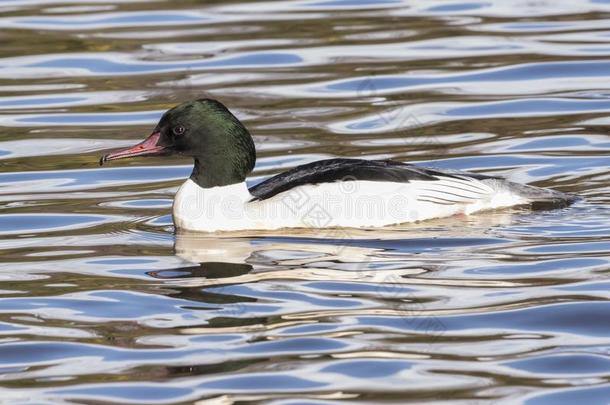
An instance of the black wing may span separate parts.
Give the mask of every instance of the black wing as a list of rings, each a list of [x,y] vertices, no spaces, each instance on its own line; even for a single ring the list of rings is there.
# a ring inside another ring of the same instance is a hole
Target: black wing
[[[433,169],[415,166],[410,164],[388,160],[371,160],[337,158],[333,159],[322,160],[299,166],[277,175],[258,184],[249,189],[250,193],[254,196],[253,200],[264,200],[301,185],[353,180],[372,181],[380,181],[406,183],[414,180],[435,181],[442,177],[462,178],[465,176],[476,179],[493,178],[489,176],[463,172],[441,172]]]

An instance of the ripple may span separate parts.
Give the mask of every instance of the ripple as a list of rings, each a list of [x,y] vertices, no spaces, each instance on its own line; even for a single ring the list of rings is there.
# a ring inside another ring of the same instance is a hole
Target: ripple
[[[14,97],[0,97],[0,110],[5,110],[35,108],[52,108],[102,104],[109,103],[124,103],[140,101],[147,99],[147,93],[141,93],[113,91],[111,92],[83,92],[69,96],[64,94],[50,95],[52,94]]]
[[[523,370],[537,374],[545,374],[549,375],[558,374],[576,374],[580,375],[585,374],[607,374],[610,369],[610,360],[605,356],[596,356],[588,354],[567,354],[544,356],[506,363],[507,366]]]
[[[95,215],[59,214],[7,214],[0,216],[0,232],[5,235],[16,234],[23,235],[32,233],[64,231],[71,229],[85,229],[91,227],[118,221],[124,218],[118,217]]]
[[[438,333],[442,336],[449,333],[453,335],[466,334],[471,334],[477,329],[484,333],[491,333],[501,331],[511,331],[517,333],[528,332],[555,333],[575,333],[583,336],[602,337],[607,335],[608,331],[606,326],[594,320],[599,317],[608,309],[605,302],[593,303],[581,303],[559,304],[481,314],[453,316],[435,316],[431,318],[424,314],[417,314],[417,319],[408,318],[410,312],[406,311],[405,317],[357,316],[357,323],[360,328],[383,328],[387,330],[416,332],[433,335]]]
[[[211,21],[211,16],[202,13],[198,13],[194,11],[186,11],[182,12],[178,11],[171,12],[165,11],[148,11],[146,12],[139,12],[101,13],[80,15],[60,16],[29,16],[6,18],[0,19],[0,26],[6,28],[14,28],[45,29],[78,31],[96,29],[119,28],[143,26],[176,25],[199,24]]]
[[[24,78],[57,77],[74,77],[126,75],[138,75],[211,69],[236,68],[259,68],[267,66],[289,66],[304,63],[303,59],[299,56],[292,53],[275,51],[277,52],[254,52],[201,60],[190,60],[171,62],[165,62],[141,61],[128,54],[99,52],[92,54],[81,53],[72,55],[68,54],[54,54],[0,59],[0,78],[11,78],[17,73]]]
[[[5,126],[24,127],[33,127],[37,126],[41,127],[56,126],[93,126],[124,125],[138,125],[153,124],[157,122],[164,111],[149,111],[151,112],[111,113],[64,113],[42,114],[6,114],[0,117],[0,124]]]
[[[0,159],[6,159],[41,156],[64,155],[93,152],[106,149],[130,146],[134,141],[102,139],[84,139],[57,138],[53,139],[20,140],[12,141],[0,142]]]
[[[168,327],[172,325],[187,325],[200,324],[206,317],[202,314],[208,307],[200,306],[198,312],[191,302],[155,295],[116,290],[109,291],[94,291],[51,297],[41,297],[33,299],[29,297],[16,297],[6,298],[0,311],[4,313],[29,313],[48,319],[55,319],[74,320],[84,322],[98,322],[105,319],[138,321],[153,327]]]
[[[466,119],[478,119],[528,117],[543,117],[565,115],[574,115],[588,113],[606,113],[610,111],[610,99],[546,98],[530,98],[515,100],[487,102],[451,103],[427,103],[414,106],[406,105],[355,119],[333,123],[328,126],[331,131],[342,134],[359,133],[378,133],[401,130]]]
[[[601,404],[605,403],[610,393],[610,386],[603,385],[598,387],[578,388],[567,390],[557,390],[547,393],[533,396],[524,403],[531,405],[541,405],[558,403],[556,401],[568,401],[566,402],[586,400],[589,404]]]
[[[522,64],[490,69],[481,69],[468,72],[420,75],[416,74],[372,76],[294,87],[271,87],[271,91],[293,96],[298,95],[302,97],[361,97],[428,90],[465,94],[518,94],[523,95],[565,91],[586,88],[588,79],[592,88],[600,89],[599,78],[604,76],[610,66],[608,61],[597,61],[587,62],[579,61],[577,62],[555,62]],[[444,55],[448,54],[446,47],[431,46],[421,48],[429,58],[428,48],[438,49]],[[576,77],[579,81],[575,82]]]
[[[18,172],[0,173],[0,190],[2,194],[19,193],[23,192],[25,188],[34,189],[38,192],[61,192],[92,189],[108,187],[116,187],[122,185],[138,184],[144,181],[153,183],[186,178],[192,170],[190,166],[159,167],[155,169],[139,167],[130,167],[92,170],[65,170],[38,172],[34,171],[28,172]],[[155,172],[158,176],[154,177]]]

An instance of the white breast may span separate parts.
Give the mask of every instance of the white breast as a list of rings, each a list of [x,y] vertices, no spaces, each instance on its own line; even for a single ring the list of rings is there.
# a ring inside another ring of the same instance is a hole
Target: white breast
[[[244,207],[251,198],[246,183],[239,183],[227,186],[208,188],[202,188],[189,178],[180,188],[176,194],[173,205],[173,219],[176,227],[182,229],[211,232],[216,231],[227,231],[244,229],[244,214]]]

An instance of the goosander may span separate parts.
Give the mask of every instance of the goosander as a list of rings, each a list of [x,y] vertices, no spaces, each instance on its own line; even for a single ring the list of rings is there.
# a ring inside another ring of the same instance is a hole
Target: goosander
[[[139,156],[174,154],[189,156],[194,159],[194,167],[190,177],[177,191],[173,205],[173,220],[177,229],[204,232],[298,228],[380,227],[518,205],[542,203],[554,206],[566,206],[578,199],[574,195],[511,182],[499,177],[459,171],[445,171],[389,160],[373,160],[338,158],[322,160],[298,166],[268,179],[250,188],[246,185],[246,178],[253,169],[256,161],[255,145],[249,131],[220,101],[206,98],[183,103],[165,112],[149,137],[135,146],[105,155],[100,160],[100,165],[108,161]]]

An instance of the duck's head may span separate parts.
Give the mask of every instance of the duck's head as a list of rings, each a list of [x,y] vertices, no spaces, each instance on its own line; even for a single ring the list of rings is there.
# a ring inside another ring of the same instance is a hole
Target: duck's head
[[[254,166],[256,158],[254,143],[247,129],[222,103],[212,99],[199,99],[181,104],[165,112],[150,136],[135,146],[108,154],[101,158],[100,164],[113,160],[141,156],[178,154],[193,157],[196,162],[191,178],[203,188],[228,185],[243,182]]]

